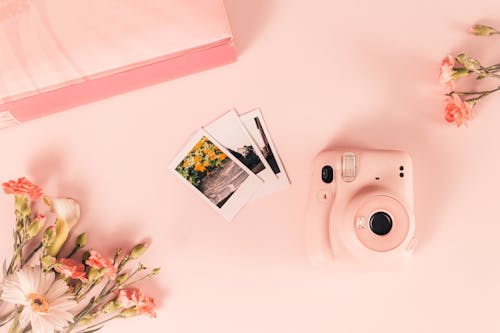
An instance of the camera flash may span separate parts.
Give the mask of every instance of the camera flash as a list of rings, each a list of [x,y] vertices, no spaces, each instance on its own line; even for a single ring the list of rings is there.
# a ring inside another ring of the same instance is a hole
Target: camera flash
[[[342,177],[345,182],[353,182],[356,177],[356,155],[353,153],[348,152],[343,154],[342,159]]]

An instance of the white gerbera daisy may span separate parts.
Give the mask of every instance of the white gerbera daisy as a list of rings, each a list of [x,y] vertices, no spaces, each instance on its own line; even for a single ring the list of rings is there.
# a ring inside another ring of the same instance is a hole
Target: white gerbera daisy
[[[32,332],[39,333],[53,333],[61,330],[73,321],[73,315],[68,311],[77,305],[72,296],[67,294],[68,288],[67,283],[60,279],[55,280],[55,275],[52,271],[44,273],[39,265],[34,267],[27,267],[7,277],[1,287],[2,292],[0,297],[3,301],[23,307],[20,317],[20,322],[23,328],[31,324]]]

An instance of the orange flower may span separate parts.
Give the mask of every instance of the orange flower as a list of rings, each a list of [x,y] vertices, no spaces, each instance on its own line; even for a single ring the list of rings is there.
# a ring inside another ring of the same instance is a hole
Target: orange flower
[[[192,152],[196,150],[200,149],[204,142],[202,138],[201,140],[197,142],[197,143],[193,149]]]
[[[34,184],[25,177],[22,177],[14,181],[14,179],[2,184],[4,192],[7,194],[11,194],[23,196],[28,198],[32,200],[37,200],[43,195],[42,190],[40,186]]]
[[[155,305],[156,306],[154,299],[150,297],[145,296],[140,289],[136,288],[128,288],[126,289],[121,289],[118,293],[116,300],[120,307],[127,308],[137,308],[137,314],[140,315],[144,314],[156,319]]]
[[[187,168],[188,167],[190,163],[189,164],[189,160],[185,159],[187,160],[184,160],[183,164],[183,168]]]
[[[210,152],[210,154],[208,156],[211,161],[215,160],[216,156],[217,155],[213,152]]]
[[[201,156],[200,155],[196,155],[194,158],[194,162],[200,162],[201,158]]]
[[[88,266],[99,269],[106,268],[106,275],[112,280],[116,279],[116,275],[117,269],[110,260],[104,258],[99,252],[92,250],[90,252],[89,250],[90,256],[85,262]]]
[[[85,268],[83,264],[79,263],[72,259],[68,258],[60,258],[54,266],[54,270],[59,273],[65,277],[75,279],[79,279],[82,283],[86,283],[87,279],[85,276]]]
[[[224,161],[227,157],[228,156],[224,153],[221,153],[219,156],[220,161]]]
[[[196,163],[194,167],[194,169],[198,171],[203,172],[205,171],[205,167],[199,163]]]
[[[462,125],[467,125],[467,121],[471,120],[473,115],[472,108],[470,103],[461,99],[457,94],[453,94],[446,96],[445,119],[451,123],[455,123],[459,127]]]
[[[455,81],[453,75],[455,71],[453,67],[454,65],[454,60],[452,56],[449,55],[443,59],[440,66],[440,83],[445,89],[447,93],[453,90],[455,86]]]

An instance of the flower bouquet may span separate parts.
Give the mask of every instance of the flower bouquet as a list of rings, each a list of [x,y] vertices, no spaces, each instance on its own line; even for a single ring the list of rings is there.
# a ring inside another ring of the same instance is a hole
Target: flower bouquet
[[[13,255],[10,261],[5,260],[3,266],[3,279],[0,284],[0,307],[8,307],[8,311],[0,321],[0,327],[10,324],[9,333],[22,333],[26,332],[41,333],[89,333],[98,331],[108,322],[115,319],[144,315],[156,317],[154,299],[146,296],[135,286],[138,281],[158,275],[159,267],[149,271],[141,264],[136,262],[146,251],[147,244],[139,244],[123,254],[119,248],[112,259],[108,259],[95,250],[86,250],[87,234],[83,233],[76,238],[68,254],[61,255],[63,245],[69,242],[69,233],[80,217],[80,210],[78,202],[69,198],[51,198],[44,196],[40,187],[24,178],[2,184],[5,193],[14,195],[16,221],[13,233]],[[49,218],[40,213],[44,208],[55,218],[55,223],[49,223]]]
[[[446,95],[445,100],[446,104],[445,109],[445,118],[447,122],[454,123],[459,127],[466,124],[473,118],[473,108],[479,100],[495,92],[500,90],[500,85],[487,90],[479,91],[455,91],[455,84],[458,79],[474,75],[477,80],[482,80],[487,78],[500,79],[500,63],[487,66],[482,64],[477,60],[465,54],[458,54],[455,58],[449,55],[442,60],[440,67],[440,83],[443,87]],[[470,27],[470,33],[479,36],[489,36],[500,35],[500,31],[492,27],[484,25],[477,24]]]

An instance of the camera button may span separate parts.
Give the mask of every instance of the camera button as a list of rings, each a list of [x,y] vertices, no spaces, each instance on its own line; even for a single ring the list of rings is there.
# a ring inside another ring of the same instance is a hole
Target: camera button
[[[320,190],[318,194],[318,200],[322,202],[328,202],[331,196],[331,194],[329,190]]]

